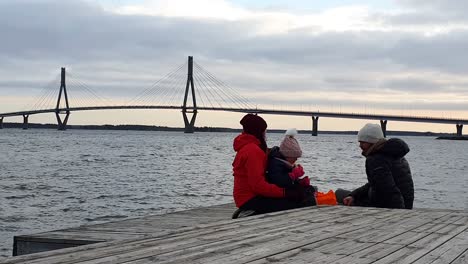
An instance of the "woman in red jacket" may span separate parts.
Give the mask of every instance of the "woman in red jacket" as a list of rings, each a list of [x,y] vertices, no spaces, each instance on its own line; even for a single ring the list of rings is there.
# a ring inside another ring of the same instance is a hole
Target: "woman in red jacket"
[[[233,163],[234,187],[233,194],[236,206],[240,209],[233,214],[233,218],[240,216],[252,215],[297,208],[310,205],[316,205],[307,200],[305,191],[302,186],[298,185],[291,188],[284,189],[277,186],[266,181],[265,174],[267,158],[267,145],[265,139],[267,124],[264,119],[256,115],[250,114],[246,114],[239,123],[243,126],[243,132],[234,139],[233,145],[234,149],[237,153]]]

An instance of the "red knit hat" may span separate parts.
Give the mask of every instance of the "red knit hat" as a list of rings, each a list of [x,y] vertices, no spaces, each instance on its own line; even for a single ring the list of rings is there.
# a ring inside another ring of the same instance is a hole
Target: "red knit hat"
[[[267,128],[267,124],[264,119],[257,115],[250,114],[246,114],[241,120],[240,123],[243,127],[244,132],[257,136],[261,136],[266,129]]]

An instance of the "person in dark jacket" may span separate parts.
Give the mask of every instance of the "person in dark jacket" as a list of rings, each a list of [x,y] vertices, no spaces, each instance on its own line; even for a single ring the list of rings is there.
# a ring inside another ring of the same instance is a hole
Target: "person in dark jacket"
[[[315,192],[315,188],[310,185],[310,180],[308,176],[306,176],[303,167],[295,161],[303,155],[299,143],[295,137],[298,133],[296,129],[290,129],[286,131],[285,136],[279,147],[277,146],[271,148],[268,157],[266,176],[267,181],[283,188],[293,188],[297,185],[301,185],[304,189],[306,193],[306,198],[303,202],[303,206],[311,206],[316,205]]]
[[[358,139],[362,153],[366,158],[365,166],[368,182],[364,185],[349,193],[342,201],[344,205],[348,205],[367,206],[385,208],[390,208],[413,209],[414,187],[410,167],[405,157],[409,151],[409,147],[403,140],[396,138],[386,140],[379,124],[367,124],[358,132]],[[342,196],[343,190],[337,190],[337,199],[340,200],[338,196]]]
[[[267,181],[283,188],[291,187],[295,184],[300,184],[304,186],[309,186],[310,182],[309,178],[303,174],[305,174],[302,166],[295,161],[302,156],[302,151],[298,142],[295,136],[298,134],[296,129],[290,129],[286,131],[285,136],[279,147],[277,146],[271,148],[268,157],[266,176]]]

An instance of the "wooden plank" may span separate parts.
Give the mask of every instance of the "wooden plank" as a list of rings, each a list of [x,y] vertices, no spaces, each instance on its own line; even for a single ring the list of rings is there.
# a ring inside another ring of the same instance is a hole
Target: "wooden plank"
[[[149,217],[129,219],[101,224],[93,225],[101,228],[103,227],[107,227],[106,232],[99,232],[103,234],[96,239],[95,235],[91,233],[87,236],[83,234],[82,228],[89,228],[92,226],[86,226],[77,228],[65,229],[56,231],[39,233],[34,235],[24,236],[18,236],[18,237],[22,243],[26,243],[38,241],[43,242],[48,241],[54,244],[58,242],[60,243],[80,245],[84,242],[91,241],[97,242],[102,241],[101,238],[105,237],[110,240],[117,239],[125,239],[128,237],[137,238],[141,238],[141,234],[132,235],[131,231],[127,231],[125,228],[128,224],[124,224],[120,232],[116,231],[115,225],[119,226],[123,223],[129,223],[130,221],[130,226],[136,225],[140,222],[148,223],[146,220],[156,218],[159,220],[164,219],[164,215],[154,215]],[[224,211],[234,212],[234,204],[224,204],[201,209],[204,211],[215,212],[220,209]],[[157,227],[163,221],[155,221],[155,226],[154,224],[152,234],[165,235],[174,231]],[[181,214],[180,212],[174,212],[169,214],[167,214],[173,217]],[[231,213],[225,215],[223,219],[230,220]],[[76,231],[81,237],[72,236]],[[199,208],[196,209],[188,210],[193,212],[199,210]],[[212,222],[218,221],[220,219],[212,219]],[[118,233],[121,235],[108,235]],[[188,228],[193,228],[193,226],[189,226]],[[146,232],[144,236],[148,235]],[[125,235],[121,234],[125,232]]]
[[[468,227],[466,227],[464,231],[455,236],[451,239],[444,243],[440,246],[430,251],[425,255],[413,263],[416,263],[424,264],[429,263],[450,263],[460,256],[466,251],[468,250]]]
[[[257,228],[258,223],[264,222],[263,229],[272,229],[272,226],[288,226],[283,223],[270,219],[267,214],[263,215],[256,216],[246,220],[246,218],[236,221],[230,220],[226,222],[222,222],[213,224],[206,225],[212,229],[201,230],[206,233],[220,232],[224,230],[230,230],[234,227],[239,227],[243,225],[244,229],[249,226]],[[195,228],[190,228],[187,232],[177,236],[174,238],[180,240],[187,241],[187,235],[191,236],[198,237],[202,235],[196,226]],[[139,246],[139,241],[127,241],[126,246],[115,249],[117,253],[118,252],[125,252],[126,248],[125,247],[129,247],[132,250]],[[311,213],[303,210],[291,210],[289,213],[293,216],[297,216],[303,214],[308,214]],[[159,243],[159,239],[149,238],[151,239],[142,240],[146,246],[147,244],[152,242]],[[46,263],[54,263],[55,260],[57,263],[61,263],[60,256],[52,259],[47,259]],[[114,254],[113,250],[110,253],[103,249],[99,247],[99,254],[103,255],[106,254]],[[222,228],[218,230],[212,228],[216,226],[221,226]],[[96,256],[91,252],[89,257],[95,258]],[[264,218],[268,220],[271,224],[265,223],[265,222]],[[171,237],[171,233],[167,233],[166,237]],[[77,258],[84,259],[85,256],[82,255]],[[286,214],[283,212],[278,212],[279,215]],[[225,226],[226,223],[229,223],[229,225]],[[300,224],[307,224],[307,222],[303,222],[305,223]],[[68,259],[72,259],[70,256]]]
[[[433,250],[439,247],[454,237],[465,231],[467,227],[459,226],[456,228],[451,230],[449,234],[444,234],[432,233],[414,242],[409,245],[404,247],[398,251],[383,258],[375,263],[412,263],[419,259]]]
[[[296,241],[305,239],[305,237],[298,237],[299,234],[294,233],[294,236],[296,239],[292,241],[289,238],[289,241],[274,241],[274,244],[268,246],[264,245],[249,245],[251,246],[247,248],[253,248],[253,249],[255,257],[259,257],[256,255],[259,253],[258,246],[263,250],[268,250],[268,254],[272,255],[277,253],[270,251],[278,245],[280,246],[278,255],[285,250],[292,248],[291,250],[294,250],[294,248],[302,247],[302,249],[307,248],[303,245],[313,244],[311,240],[309,240],[301,244]],[[239,252],[235,252],[229,251],[234,256],[233,263],[247,262],[252,261],[247,258],[253,254],[247,252],[249,251],[244,249],[243,255]],[[202,258],[201,255],[207,253],[198,253],[199,251],[198,249],[197,252],[193,254],[191,259],[179,259],[176,261],[183,262],[189,262],[193,263],[198,257],[204,260],[200,262],[213,263],[213,257]],[[229,256],[222,256],[223,263],[229,263]],[[354,226],[347,223],[342,225],[348,230]],[[159,262],[162,260],[154,257],[150,260]],[[311,236],[312,237],[320,237],[317,235]],[[329,233],[327,237],[332,236]],[[244,261],[243,257],[248,259]],[[143,260],[141,262],[143,263],[147,260]],[[138,262],[131,262],[134,263],[140,263]],[[369,247],[366,244],[365,247]],[[335,227],[335,231],[337,230]]]
[[[66,264],[81,263],[91,264],[108,263],[132,263],[136,264],[152,262],[163,263],[277,263],[397,263],[459,261],[466,261],[466,237],[467,227],[464,218],[467,214],[463,211],[437,210],[398,210],[355,207],[330,206],[304,208],[238,219],[224,219],[211,223],[203,210],[170,214],[167,218],[154,216],[106,225],[86,227],[65,231],[56,231],[54,235],[75,237],[98,234],[102,232],[109,235],[128,234],[145,236],[141,238],[131,238],[60,250],[7,259],[5,263]],[[156,231],[150,230],[152,226]]]
[[[226,241],[226,246],[220,245],[220,248],[216,247],[199,248],[195,247],[190,249],[190,251],[184,250],[182,255],[179,251],[170,252],[166,254],[151,257],[151,260],[160,263],[216,263],[216,261],[221,261],[224,263],[247,263],[258,260],[261,257],[265,258],[269,257],[296,249],[301,248],[305,245],[310,245],[323,240],[333,237],[333,234],[326,234],[312,235],[308,240],[300,236],[308,235],[304,232],[293,232],[295,236],[291,236],[291,231],[286,231],[280,232],[274,232],[276,238],[272,237],[260,240],[242,239],[238,241]],[[145,263],[147,259],[129,262],[130,263]],[[343,230],[349,229],[349,226],[343,226]]]
[[[287,224],[283,223],[279,223],[280,227],[281,226],[285,229],[291,229],[291,226],[286,223]],[[299,222],[303,224],[303,225],[307,225],[309,223],[301,221]],[[256,229],[258,229],[256,224],[255,226],[254,224],[253,228]],[[247,230],[247,233],[252,233],[252,232]],[[181,248],[179,244],[177,247],[177,248]],[[273,230],[273,232],[277,232],[277,230]],[[247,222],[250,224],[252,221]],[[278,222],[277,220],[273,222]],[[308,214],[310,213],[305,213]],[[154,252],[153,249],[152,251]],[[293,217],[292,219],[294,219]],[[255,233],[254,231],[253,233]],[[237,235],[239,235],[238,233]],[[197,251],[198,253],[198,250]],[[141,254],[140,255],[141,257]]]
[[[464,250],[466,251],[464,252],[451,263],[452,264],[464,264],[468,263],[468,250]]]

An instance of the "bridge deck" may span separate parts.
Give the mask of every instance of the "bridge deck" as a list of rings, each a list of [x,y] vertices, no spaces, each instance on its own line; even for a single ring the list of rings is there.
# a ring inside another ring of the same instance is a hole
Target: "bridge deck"
[[[228,218],[232,210],[232,204],[205,209],[199,209],[154,218],[156,222],[148,221],[152,217],[117,222],[99,227],[87,226],[83,231],[110,232],[126,234],[131,233],[140,234],[135,237],[121,239],[77,247],[45,252],[6,259],[6,263],[182,263],[342,263],[468,263],[468,211],[440,210],[433,209],[397,210],[336,206],[301,209],[232,220]],[[208,212],[214,213],[212,219]]]

